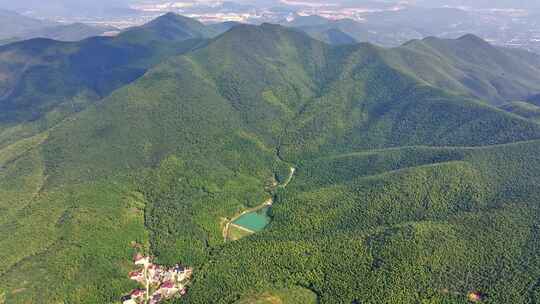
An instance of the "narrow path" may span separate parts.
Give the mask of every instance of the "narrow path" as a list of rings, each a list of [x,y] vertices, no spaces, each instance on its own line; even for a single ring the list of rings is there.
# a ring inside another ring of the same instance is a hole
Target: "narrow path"
[[[255,207],[247,209],[236,215],[229,220],[227,220],[222,233],[224,238],[224,242],[227,242],[229,234],[230,226],[233,225],[242,229],[244,228],[237,225],[231,224],[235,221],[244,215],[248,213],[255,212],[262,209],[273,205],[274,202],[273,197],[271,197],[265,201],[261,204]],[[285,181],[285,182],[276,187],[282,188],[286,188],[293,179],[296,172],[296,168],[290,167],[289,175]],[[242,230],[253,232],[248,229],[244,229]]]
[[[241,230],[243,230],[249,233],[254,233],[256,232],[251,230],[236,224],[232,223],[231,222],[230,226],[237,228]]]
[[[288,177],[285,182],[281,185],[277,186],[281,188],[286,188],[288,185],[292,180],[295,174],[296,170],[296,168],[292,167],[290,167],[290,172]]]

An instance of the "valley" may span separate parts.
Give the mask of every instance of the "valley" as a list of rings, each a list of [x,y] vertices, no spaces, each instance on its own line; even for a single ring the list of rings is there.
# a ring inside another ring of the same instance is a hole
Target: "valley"
[[[271,218],[269,215],[271,209],[274,203],[274,198],[268,198],[265,202],[258,206],[243,211],[230,219],[226,219],[223,231],[224,241],[231,240],[233,241],[263,230],[270,222]],[[296,168],[290,167],[288,175],[283,183],[274,182],[275,188],[286,188],[293,179],[296,172]]]

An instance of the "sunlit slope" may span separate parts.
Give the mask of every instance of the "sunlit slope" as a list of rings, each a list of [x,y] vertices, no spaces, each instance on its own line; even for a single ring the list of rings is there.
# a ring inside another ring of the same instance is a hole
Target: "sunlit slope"
[[[235,294],[277,288],[284,283],[288,286],[303,286],[312,289],[323,303],[347,303],[355,301],[366,303],[404,303],[420,301],[439,303],[467,303],[467,292],[479,291],[487,295],[487,301],[495,303],[529,303],[537,299],[537,281],[540,274],[537,247],[539,159],[533,152],[539,148],[538,141],[485,148],[435,148],[415,147],[345,155],[308,162],[300,166],[297,181],[281,194],[273,210],[274,219],[268,231],[231,245],[217,255],[216,262],[205,268],[205,278],[191,290],[189,302],[200,303],[220,298],[224,304],[234,299]],[[320,187],[322,179],[327,186]]]
[[[94,103],[107,96],[113,91],[139,78],[151,67],[171,56],[181,54],[203,45],[206,38],[210,37],[211,32],[195,20],[171,14],[163,16],[144,26],[131,29],[115,37],[96,37],[76,42],[62,42],[45,39],[34,39],[15,43],[0,47],[0,145],[8,144],[20,138],[25,138],[46,130],[72,114],[80,111],[90,104]]]
[[[2,260],[6,261],[1,270],[8,301],[69,300],[73,302],[102,303],[117,300],[131,286],[125,275],[124,261],[132,254],[131,241],[139,242],[152,249],[164,263],[183,261],[198,266],[206,261],[208,246],[222,243],[220,219],[235,213],[239,209],[266,199],[265,184],[279,167],[274,150],[243,126],[241,120],[228,101],[208,88],[216,86],[211,81],[197,76],[197,71],[190,61],[180,57],[157,68],[131,86],[122,89],[100,104],[89,108],[64,122],[49,132],[45,141],[33,143],[27,148],[18,143],[18,161],[7,163],[6,168],[14,176],[5,176],[6,189],[32,170],[36,180],[27,181],[35,196],[23,193],[14,198],[4,196],[2,200],[10,214],[1,227],[13,236],[4,240],[7,245],[18,238],[28,240],[25,247],[2,246]],[[21,278],[30,275],[37,278],[18,287]],[[15,199],[29,205],[12,209]],[[14,152],[10,150],[1,154],[8,160]],[[91,271],[89,280],[77,279]],[[41,275],[32,274],[37,268],[44,269]],[[118,283],[106,284],[113,277],[119,279]],[[69,280],[71,284],[56,284]],[[26,161],[25,154],[33,158]],[[99,264],[95,270],[93,264]]]
[[[385,54],[389,63],[431,85],[481,99],[488,103],[497,105],[514,100],[523,100],[539,91],[540,57],[536,54],[518,50],[507,49],[496,47],[473,35],[467,35],[455,40],[430,37],[422,40],[414,40],[400,47],[391,49]]]
[[[539,124],[470,98],[429,85],[389,63],[385,50],[366,44],[333,48],[304,34],[278,26],[265,24],[261,26],[238,26],[183,55],[170,57],[127,85],[118,88],[100,102],[89,105],[51,129],[0,149],[0,208],[8,215],[0,217],[0,230],[9,236],[0,242],[0,289],[8,303],[44,302],[95,303],[115,302],[133,286],[126,276],[128,261],[138,245],[148,250],[163,264],[185,263],[195,267],[195,280],[184,303],[229,303],[268,294],[278,296],[285,290],[312,290],[321,303],[405,303],[423,300],[439,303],[465,303],[467,291],[480,290],[496,303],[527,303],[535,289],[525,292],[539,277],[536,246],[538,157]],[[275,202],[269,229],[238,241],[223,243],[222,224],[241,211],[261,204],[275,193]],[[286,189],[271,189],[289,171],[291,165],[299,169]],[[313,298],[312,292],[300,292],[298,297]]]

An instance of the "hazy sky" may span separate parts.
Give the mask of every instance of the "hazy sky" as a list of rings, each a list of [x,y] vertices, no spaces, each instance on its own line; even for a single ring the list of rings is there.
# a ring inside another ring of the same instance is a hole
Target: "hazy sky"
[[[90,5],[99,6],[107,5],[108,6],[149,1],[147,0],[0,0],[0,8],[19,7],[39,7],[64,5],[71,6],[79,6],[86,7]],[[460,5],[490,7],[540,7],[540,1],[534,0],[408,0],[408,2],[416,2],[425,5],[434,5],[438,6],[445,5]],[[329,3],[344,3],[360,5],[364,3],[376,2],[391,3],[402,2],[402,0],[306,0],[306,2]],[[279,0],[238,0],[235,2],[250,3],[272,3],[279,2]],[[207,2],[210,0],[164,0],[162,2]],[[150,1],[158,2],[161,0],[151,0]],[[234,2],[236,0],[227,0]]]
[[[536,0],[420,0],[416,1],[423,5],[427,5],[442,6],[446,5],[455,6],[467,6],[485,8],[515,8],[536,9],[540,8],[540,1]]]
[[[6,9],[22,11],[34,11],[38,13],[49,14],[59,14],[76,12],[90,14],[98,14],[107,8],[116,7],[126,7],[130,4],[145,2],[198,2],[202,1],[207,2],[220,0],[0,0],[0,9]],[[540,0],[406,0],[407,2],[425,6],[433,6],[438,7],[447,5],[450,6],[468,6],[478,8],[511,8],[534,9],[540,9]],[[353,5],[358,6],[380,3],[387,3],[405,2],[402,0],[227,0],[229,1],[252,4],[273,6],[282,1],[292,1],[308,3]]]

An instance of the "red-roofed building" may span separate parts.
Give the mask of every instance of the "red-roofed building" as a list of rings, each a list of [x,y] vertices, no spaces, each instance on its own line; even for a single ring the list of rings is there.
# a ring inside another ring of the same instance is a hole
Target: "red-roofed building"
[[[167,281],[169,282],[164,282],[161,286],[161,288],[165,288],[169,289],[171,288],[175,288],[175,284],[173,282]]]
[[[132,298],[132,299],[136,299],[144,297],[146,292],[144,290],[140,289],[137,289],[133,290],[130,294]]]
[[[129,277],[130,279],[138,282],[142,282],[144,281],[144,277],[141,271],[134,271],[129,273]]]
[[[172,282],[164,282],[160,287],[159,291],[164,298],[169,299],[173,297],[178,294],[179,290],[179,288]]]

